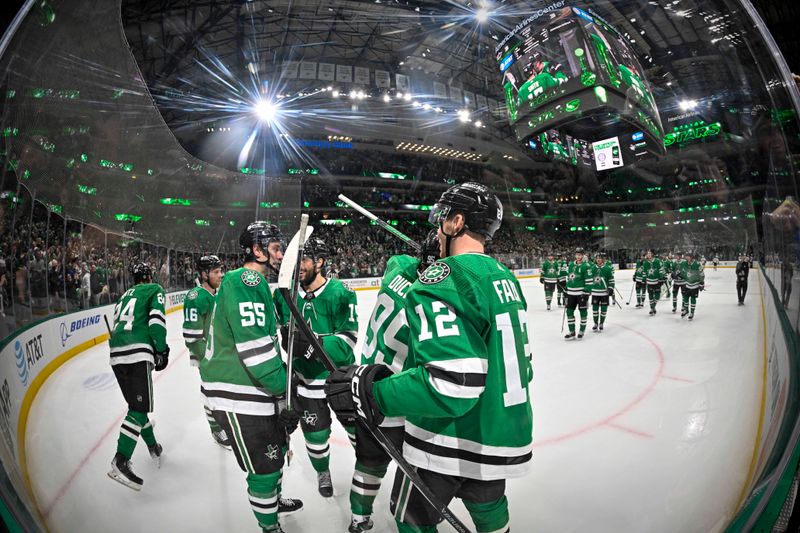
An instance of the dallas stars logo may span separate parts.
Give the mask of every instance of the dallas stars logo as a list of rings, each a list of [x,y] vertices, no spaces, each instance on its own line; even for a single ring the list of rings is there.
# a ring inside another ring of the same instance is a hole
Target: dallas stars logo
[[[570,273],[572,274],[569,274],[568,278],[570,281],[574,281],[575,277],[576,277],[575,273]]]
[[[419,279],[420,282],[424,284],[435,284],[440,282],[447,278],[451,272],[450,266],[442,262],[435,262],[428,267],[422,274]]]
[[[248,286],[251,287],[257,286],[261,281],[261,276],[257,272],[250,270],[246,270],[242,273],[241,278],[243,283]]]
[[[316,413],[312,413],[307,410],[305,410],[303,414],[303,418],[306,424],[310,426],[315,426],[316,422],[318,418]]]
[[[278,460],[279,458],[279,454],[280,450],[278,446],[277,445],[269,444],[267,447],[267,451],[265,454],[268,459],[273,460]]]

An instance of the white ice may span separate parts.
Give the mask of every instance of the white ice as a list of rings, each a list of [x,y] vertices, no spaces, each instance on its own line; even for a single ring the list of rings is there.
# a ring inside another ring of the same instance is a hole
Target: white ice
[[[752,462],[758,420],[764,364],[761,298],[757,271],[751,273],[746,305],[737,307],[733,269],[707,270],[707,290],[701,293],[693,323],[671,312],[671,302],[661,300],[655,317],[620,300],[622,309],[610,307],[605,332],[591,333],[591,310],[584,340],[563,341],[561,308],[546,312],[542,287],[537,279],[523,280],[533,336],[534,378],[530,389],[534,415],[534,454],[529,476],[508,483],[512,530],[548,532],[720,532],[735,512]],[[126,408],[109,366],[107,344],[99,345],[67,362],[46,382],[33,405],[28,425],[27,444],[30,472],[38,504],[51,532],[259,532],[247,501],[245,478],[231,453],[212,443],[200,398],[198,372],[190,366],[180,333],[181,312],[168,315],[171,364],[155,378],[155,433],[165,449],[162,468],[157,471],[141,441],[134,454],[134,471],[146,481],[138,494],[106,477]],[[316,477],[306,455],[299,430],[292,437],[294,460],[284,475],[284,495],[303,499],[305,510],[282,521],[286,532],[346,532],[350,516],[348,493],[355,457],[343,430],[335,423],[332,445],[332,472],[336,495],[327,501],[316,492]],[[395,530],[387,504],[394,472],[391,468],[376,503],[374,532]],[[362,333],[377,291],[358,292]],[[631,271],[617,272],[617,285],[626,301],[631,291]],[[453,502],[454,511],[471,525],[462,503]]]

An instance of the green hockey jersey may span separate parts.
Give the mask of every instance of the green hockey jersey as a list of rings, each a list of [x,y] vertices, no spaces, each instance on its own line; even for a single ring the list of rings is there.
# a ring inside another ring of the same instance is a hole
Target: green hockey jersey
[[[643,267],[644,260],[638,260],[635,265],[634,278],[633,276],[634,281],[643,283],[645,281],[645,277],[644,266]]]
[[[565,284],[567,280],[569,272],[569,262],[565,260],[558,260],[558,281],[563,284]]]
[[[642,268],[645,278],[646,283],[649,285],[657,285],[663,282],[666,276],[661,260],[657,258],[653,258],[652,260],[645,259],[642,263]]]
[[[215,295],[202,287],[195,287],[188,291],[184,301],[184,308],[183,335],[184,341],[190,353],[190,360],[197,364],[204,358],[212,313],[215,301]]]
[[[445,474],[481,480],[496,480],[524,476],[528,471],[532,445],[532,415],[528,385],[532,377],[530,347],[527,330],[527,305],[517,280],[507,268],[486,255],[473,253],[449,257],[433,263],[416,281],[406,295],[406,310],[409,327],[409,352],[404,371],[374,384],[373,392],[380,409],[386,416],[406,416],[403,454],[412,465]]]
[[[361,355],[361,364],[385,364],[395,373],[402,371],[408,354],[408,326],[405,305],[406,294],[418,277],[417,269],[420,263],[419,259],[405,255],[398,255],[389,259],[374,309],[367,325],[367,329]],[[381,425],[383,427],[395,427],[404,425],[403,417],[387,417]]]
[[[357,339],[358,321],[356,306],[357,300],[354,292],[342,284],[340,280],[334,278],[326,280],[324,284],[315,291],[307,293],[300,287],[297,297],[297,306],[313,332],[319,337],[326,351],[331,357],[337,367],[354,364],[355,360],[354,351]],[[329,373],[323,364],[315,357],[308,359],[295,357],[293,361],[293,369],[300,379],[296,392],[303,397],[321,399],[325,399],[324,388],[325,380]],[[275,306],[279,323],[284,326],[289,323],[290,313],[288,306],[280,292],[276,291],[274,295]]]
[[[593,296],[609,296],[608,290],[611,289],[613,290],[615,286],[614,273],[613,265],[609,262],[606,262],[601,266],[594,264],[590,272],[591,285],[591,292]]]
[[[559,272],[560,266],[558,262],[554,261],[544,261],[541,268],[541,275],[546,283],[556,283],[559,278]]]
[[[286,394],[286,370],[279,353],[277,341],[277,331],[272,297],[266,279],[257,271],[245,268],[239,268],[225,274],[218,291],[209,329],[205,357],[200,366],[200,374],[203,382],[202,387],[210,409],[259,416],[276,415],[276,396]]]
[[[589,294],[591,289],[591,282],[589,270],[590,266],[587,262],[575,263],[574,261],[569,263],[567,274],[566,293],[573,296],[587,294]]]
[[[687,263],[687,260],[681,260],[679,261],[674,261],[672,267],[672,272],[673,284],[678,286],[682,286],[686,284],[686,280],[681,276],[681,273]]]
[[[135,285],[124,293],[114,307],[114,324],[109,343],[111,365],[122,364],[130,364],[142,361],[154,362],[154,352],[166,350],[165,292],[160,285],[153,283]]]
[[[699,289],[704,285],[704,268],[700,262],[696,261],[691,262],[685,261],[682,266],[680,277],[686,282],[686,288],[690,290]]]

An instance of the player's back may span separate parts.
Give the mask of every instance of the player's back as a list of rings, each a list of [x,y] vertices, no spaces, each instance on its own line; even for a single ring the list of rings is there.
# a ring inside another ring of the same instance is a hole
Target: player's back
[[[483,254],[462,254],[437,261],[426,270],[408,293],[406,306],[411,332],[408,368],[423,366],[428,370],[430,385],[439,393],[439,401],[452,407],[453,417],[407,416],[404,453],[413,464],[441,472],[483,480],[502,479],[524,475],[531,457],[532,417],[528,388],[532,375],[527,329],[527,305],[517,280],[509,270],[494,259]],[[455,454],[448,447],[464,448],[471,452],[468,457]]]
[[[405,307],[406,294],[417,278],[417,269],[420,263],[419,259],[406,255],[398,255],[389,259],[373,312],[369,320],[361,357],[362,364],[386,364],[396,373],[402,370],[408,351],[408,330]]]
[[[153,283],[141,283],[128,290],[121,296],[114,309],[114,324],[109,344],[111,351],[111,364],[130,363],[141,361],[148,361],[153,362],[153,347],[155,342],[150,327],[155,324],[164,329],[165,337],[166,320],[164,312],[165,294],[160,285]]]

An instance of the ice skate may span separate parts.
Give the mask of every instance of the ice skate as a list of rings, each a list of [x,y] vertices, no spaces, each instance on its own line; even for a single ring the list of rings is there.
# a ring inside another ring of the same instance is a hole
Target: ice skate
[[[131,468],[131,462],[125,458],[122,454],[117,453],[112,460],[111,465],[112,469],[108,472],[108,476],[112,479],[136,491],[140,491],[143,485],[143,480],[139,477],[135,475]]]

